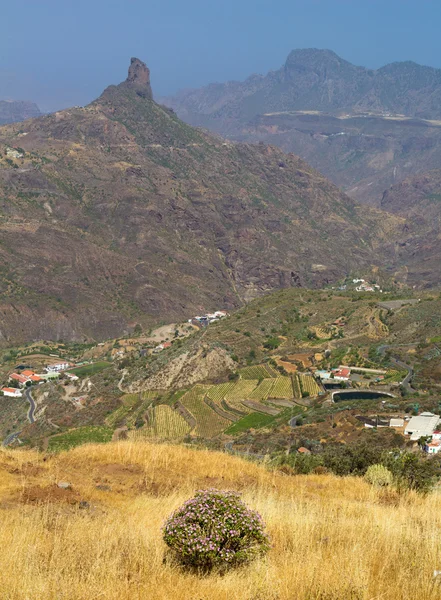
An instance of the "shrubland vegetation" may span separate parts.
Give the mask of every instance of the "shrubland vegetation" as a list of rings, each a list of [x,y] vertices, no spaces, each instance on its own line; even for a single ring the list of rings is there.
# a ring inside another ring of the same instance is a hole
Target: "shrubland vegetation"
[[[336,599],[435,600],[439,598],[439,589],[433,579],[433,571],[440,567],[441,501],[438,493],[422,495],[415,492],[371,485],[358,476],[350,477],[317,474],[288,476],[279,470],[268,470],[258,464],[212,451],[146,443],[121,442],[116,444],[87,445],[49,457],[27,450],[0,450],[0,499],[9,507],[3,511],[0,541],[7,550],[0,555],[0,596],[9,599],[82,600],[95,595],[110,600],[131,600],[135,598],[190,600],[196,598],[215,600],[287,600]],[[165,559],[167,552],[162,529],[168,517],[199,490],[207,487],[240,492],[242,501],[252,510],[257,510],[264,520],[271,545],[267,554],[238,569],[201,575]],[[70,489],[58,489],[58,481],[69,481]]]

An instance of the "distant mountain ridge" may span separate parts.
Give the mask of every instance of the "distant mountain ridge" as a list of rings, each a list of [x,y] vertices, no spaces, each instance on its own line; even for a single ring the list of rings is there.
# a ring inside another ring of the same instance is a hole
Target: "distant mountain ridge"
[[[381,113],[388,112],[426,119],[441,118],[441,70],[416,64],[410,61],[392,63],[376,70],[356,66],[341,58],[331,50],[302,49],[292,51],[282,67],[263,76],[253,75],[242,82],[228,82],[224,84],[211,84],[200,89],[183,91],[166,100],[166,104],[172,107],[194,124],[203,124],[204,119],[230,119],[247,120],[256,115],[274,111],[316,110],[334,113],[348,111],[355,113],[371,112]]]
[[[32,102],[22,101],[12,101],[0,100],[0,125],[23,121],[30,118],[34,118],[40,116],[41,112],[36,104]]]
[[[399,266],[395,260],[395,244],[405,223],[402,217],[359,206],[298,157],[266,145],[234,144],[185,124],[170,110],[151,100],[150,73],[142,61],[132,59],[126,82],[108,87],[98,99],[82,109],[77,107],[0,129],[0,309],[2,316],[0,340],[109,338],[130,330],[137,322],[147,327],[159,321],[187,318],[204,310],[235,307],[270,290],[293,286],[321,287],[353,272],[387,265],[391,276]]]
[[[416,64],[410,61],[389,64],[376,71],[353,65],[329,50],[305,49],[291,52],[283,67],[266,75],[253,75],[244,81],[209,85],[198,90],[187,90],[163,101],[189,124],[204,127],[238,141],[275,144],[287,152],[294,152],[323,173],[358,202],[379,206],[385,189],[414,174],[437,168],[441,161],[441,70]]]

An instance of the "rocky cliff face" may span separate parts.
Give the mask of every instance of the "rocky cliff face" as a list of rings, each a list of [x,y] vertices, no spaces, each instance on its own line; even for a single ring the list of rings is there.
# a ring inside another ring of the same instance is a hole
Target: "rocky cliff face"
[[[105,90],[101,97],[87,107],[66,110],[27,122],[25,127],[12,125],[0,128],[0,255],[1,261],[0,300],[5,316],[2,329],[3,341],[39,338],[71,339],[115,337],[139,323],[146,327],[161,320],[183,319],[206,309],[233,308],[269,290],[291,286],[323,286],[353,271],[387,263],[394,272],[394,241],[404,222],[403,218],[360,207],[301,159],[271,146],[230,143],[184,124],[174,113],[150,100],[149,72],[143,63],[132,59],[128,80]]]
[[[126,81],[120,84],[120,87],[135,90],[138,95],[146,99],[152,99],[152,91],[150,81],[150,71],[144,62],[132,56]]]

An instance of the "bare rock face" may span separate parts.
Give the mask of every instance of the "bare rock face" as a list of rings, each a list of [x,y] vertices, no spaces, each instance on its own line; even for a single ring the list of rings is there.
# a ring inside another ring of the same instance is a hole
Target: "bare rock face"
[[[137,94],[143,98],[152,99],[152,91],[150,83],[150,71],[144,62],[135,57],[132,57],[128,72],[128,77],[124,83],[126,87],[130,87],[136,89]]]

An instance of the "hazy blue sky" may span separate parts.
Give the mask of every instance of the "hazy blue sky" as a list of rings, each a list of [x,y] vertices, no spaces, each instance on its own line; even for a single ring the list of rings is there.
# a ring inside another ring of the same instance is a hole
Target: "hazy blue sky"
[[[308,47],[329,48],[353,63],[375,68],[392,61],[409,60],[441,68],[441,0],[217,0],[30,0],[1,2],[0,19],[0,98],[33,99],[45,110],[88,102],[98,95],[106,85],[125,79],[130,56],[138,56],[151,67],[153,88],[156,95],[170,94],[183,87],[196,87],[210,82],[244,78],[253,73],[263,73],[280,67],[291,49]]]

